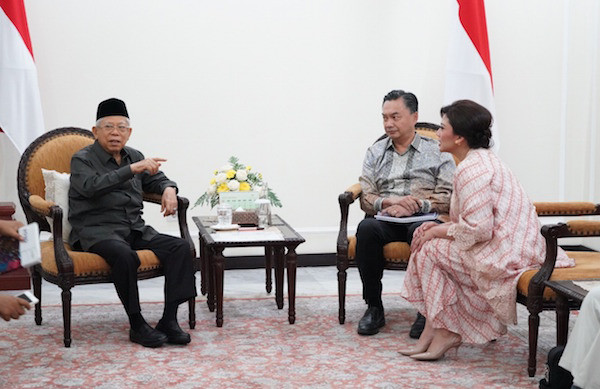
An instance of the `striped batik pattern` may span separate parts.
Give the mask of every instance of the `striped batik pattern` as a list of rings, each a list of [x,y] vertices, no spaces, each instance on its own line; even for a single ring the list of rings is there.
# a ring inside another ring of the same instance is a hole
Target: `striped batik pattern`
[[[406,275],[402,295],[432,322],[435,328],[444,328],[461,335],[464,341],[474,343],[484,343],[506,333],[506,325],[516,323],[516,284],[521,273],[542,263],[545,255],[545,243],[540,233],[540,225],[534,207],[514,175],[490,149],[473,149],[458,166],[455,174],[450,209],[449,239],[435,238],[425,243],[420,251],[412,253]],[[563,257],[562,266],[568,265],[568,259]]]

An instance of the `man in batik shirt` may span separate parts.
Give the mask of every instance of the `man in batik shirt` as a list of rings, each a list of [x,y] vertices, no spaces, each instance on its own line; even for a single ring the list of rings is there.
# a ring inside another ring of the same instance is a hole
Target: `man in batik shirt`
[[[418,102],[415,95],[401,90],[393,90],[384,97],[382,111],[384,126],[387,137],[377,142],[368,149],[363,164],[363,169],[360,182],[362,188],[361,207],[368,215],[381,214],[396,217],[402,217],[423,213],[436,212],[441,215],[448,214],[455,164],[451,154],[441,153],[437,141],[420,135],[414,130],[418,119]],[[358,333],[362,335],[374,335],[385,325],[384,310],[381,297],[382,291],[382,278],[385,261],[383,255],[383,245],[396,241],[404,241],[410,243],[414,230],[422,223],[402,224],[383,222],[368,216],[359,225],[357,231],[356,259],[363,284],[363,297],[369,306],[358,326]],[[424,320],[420,319],[418,325],[424,325]],[[418,338],[420,334],[412,333]]]

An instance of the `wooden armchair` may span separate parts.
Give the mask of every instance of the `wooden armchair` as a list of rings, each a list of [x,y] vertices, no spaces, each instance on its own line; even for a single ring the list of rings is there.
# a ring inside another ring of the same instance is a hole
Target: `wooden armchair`
[[[356,242],[356,236],[348,236],[348,218],[350,205],[358,199],[362,192],[361,184],[357,183],[348,188],[345,192],[339,195],[338,200],[340,205],[341,215],[340,227],[337,242],[338,293],[339,299],[339,323],[344,325],[345,319],[345,305],[347,270],[349,266],[356,266],[355,258]],[[405,242],[392,242],[384,246],[385,269],[396,270],[406,270],[410,253],[410,246]],[[441,126],[425,122],[420,122],[415,125],[417,131],[420,135],[435,139],[438,139],[436,132]],[[384,139],[388,135],[384,135],[377,140]]]
[[[73,154],[94,141],[93,134],[87,130],[71,127],[57,129],[46,133],[38,138],[26,149],[21,158],[18,170],[18,188],[19,198],[28,222],[38,222],[41,231],[52,231],[46,217],[51,219],[53,240],[42,243],[42,263],[32,268],[32,277],[34,294],[40,301],[35,307],[35,323],[41,326],[42,314],[41,278],[60,287],[62,291],[62,301],[64,328],[64,346],[71,347],[71,288],[77,285],[101,283],[112,283],[111,269],[103,258],[95,254],[83,252],[73,251],[68,244],[63,242],[63,218],[67,217],[60,206],[45,200],[45,188],[41,168],[70,173],[70,161]],[[151,250],[138,250],[141,263],[138,269],[138,279],[146,279],[164,275],[163,269],[156,255]],[[178,197],[178,220],[181,237],[189,242],[192,258],[195,258],[195,248],[188,230],[186,218],[189,202],[186,198]],[[189,324],[192,330],[195,326],[195,298],[189,299]],[[144,201],[161,204],[161,196],[153,194],[144,195]]]
[[[576,266],[571,268],[555,268],[558,244],[556,239],[570,237],[587,237],[600,236],[600,221],[575,220],[564,223],[544,225],[541,231],[546,241],[547,249],[545,261],[540,269],[530,270],[522,274],[517,285],[517,302],[526,306],[529,312],[529,344],[528,373],[531,378],[535,375],[539,324],[539,313],[544,310],[556,310],[556,293],[544,285],[546,280],[567,280],[600,279],[600,253],[585,251],[568,251],[567,255],[575,260]],[[565,202],[563,203],[534,203],[539,216],[579,216],[600,215],[600,204],[585,202]],[[568,324],[567,318],[557,317],[557,328],[566,328]],[[579,309],[579,303],[569,301],[569,309]],[[557,344],[564,340],[558,338],[563,331],[557,331]]]

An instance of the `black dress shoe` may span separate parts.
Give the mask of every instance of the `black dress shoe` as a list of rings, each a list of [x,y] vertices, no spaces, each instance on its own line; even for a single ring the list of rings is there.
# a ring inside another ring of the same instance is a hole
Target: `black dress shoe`
[[[411,329],[409,333],[409,337],[415,339],[419,339],[424,329],[425,325],[426,319],[419,311],[415,320],[411,327]]]
[[[145,347],[155,348],[163,345],[167,340],[167,336],[163,333],[154,329],[145,322],[140,328],[136,330],[130,329],[129,337],[132,342],[140,344]]]
[[[383,308],[377,307],[369,307],[359,322],[357,332],[361,335],[373,335],[378,333],[380,328],[385,325],[385,321],[384,312]]]
[[[155,329],[166,335],[168,343],[177,344],[187,344],[191,342],[191,336],[187,333],[183,331],[175,319],[167,322],[160,320],[157,325]]]

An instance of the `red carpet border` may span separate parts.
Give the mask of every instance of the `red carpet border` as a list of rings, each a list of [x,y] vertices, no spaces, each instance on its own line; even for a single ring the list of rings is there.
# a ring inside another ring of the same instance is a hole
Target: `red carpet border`
[[[359,296],[347,296],[347,324],[339,325],[337,319],[337,296],[315,297],[298,297],[296,301],[296,325],[287,323],[287,301],[283,310],[278,310],[273,299],[226,300],[224,304],[224,327],[216,328],[214,314],[208,311],[204,299],[197,302],[197,328],[191,331],[192,343],[187,346],[166,345],[157,349],[147,349],[129,342],[126,315],[120,305],[77,305],[72,308],[72,347],[62,347],[62,312],[59,306],[43,307],[43,325],[35,326],[32,311],[17,321],[0,323],[0,388],[298,388],[534,388],[543,373],[543,364],[547,350],[541,349],[538,358],[538,376],[532,379],[527,376],[526,316],[519,317],[520,325],[509,330],[509,334],[485,346],[463,345],[459,350],[436,362],[418,362],[398,354],[396,350],[412,342],[407,333],[416,313],[412,307],[397,295],[385,295],[387,325],[377,336],[363,337],[356,334],[356,325],[365,308]],[[143,303],[143,314],[153,326],[162,314],[162,303]],[[183,304],[178,315],[183,329],[187,329],[187,307]],[[543,327],[540,336],[554,341],[554,333]]]

